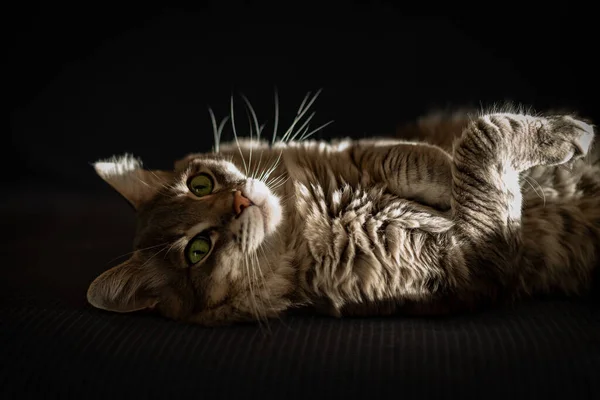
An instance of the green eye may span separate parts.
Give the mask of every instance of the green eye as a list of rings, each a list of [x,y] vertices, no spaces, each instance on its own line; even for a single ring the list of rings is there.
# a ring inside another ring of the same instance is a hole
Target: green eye
[[[208,194],[212,193],[213,189],[213,180],[209,175],[205,174],[200,174],[189,180],[188,186],[190,190],[193,194],[199,197],[208,195]]]
[[[202,260],[209,252],[211,248],[211,243],[210,239],[205,237],[200,236],[193,239],[190,243],[187,248],[187,257],[190,264],[195,264]]]

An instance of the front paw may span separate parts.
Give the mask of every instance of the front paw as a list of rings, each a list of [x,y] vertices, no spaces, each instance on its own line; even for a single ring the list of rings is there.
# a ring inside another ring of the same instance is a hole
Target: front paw
[[[536,131],[538,139],[538,145],[535,152],[538,158],[538,165],[555,165],[564,164],[576,159],[581,158],[586,156],[591,148],[594,137],[594,130],[592,125],[569,116],[554,116],[556,117],[541,118],[536,121]]]

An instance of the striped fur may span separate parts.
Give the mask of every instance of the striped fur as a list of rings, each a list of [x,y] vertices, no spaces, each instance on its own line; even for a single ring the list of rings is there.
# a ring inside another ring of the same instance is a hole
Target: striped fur
[[[266,236],[250,270],[241,274],[248,255],[221,236],[204,270],[187,269],[188,278],[173,278],[162,283],[164,290],[154,289],[151,302],[164,316],[207,325],[274,317],[293,307],[310,306],[333,315],[369,315],[402,312],[420,314],[450,312],[546,293],[582,295],[590,290],[592,274],[599,261],[600,227],[600,164],[589,156],[593,138],[593,126],[569,116],[547,117],[497,112],[469,118],[438,119],[424,135],[430,143],[387,139],[289,142],[273,144],[244,141],[220,145],[219,174],[233,176],[223,184],[229,190],[252,180],[242,169],[254,153],[254,178],[269,169],[277,184],[267,185],[283,211],[276,233]],[[179,217],[163,212],[185,187],[177,184],[188,177],[190,163],[202,161],[208,155],[191,155],[178,163],[171,179],[162,183],[139,216],[142,227],[152,219],[164,232],[165,219],[187,226],[202,223],[208,216],[187,212],[181,202],[176,207]],[[128,299],[144,297],[144,293],[113,287],[119,283],[101,276],[93,284],[87,296],[93,305],[114,311],[129,311],[140,307],[118,307]],[[144,264],[146,269],[162,269],[168,277],[187,270],[175,261],[157,258]],[[153,245],[152,229],[138,233],[138,241]],[[160,297],[178,295],[174,287],[187,289],[175,300]],[[128,261],[115,270],[131,269]],[[132,260],[138,260],[143,251],[138,250]],[[155,273],[152,287],[158,286]],[[139,274],[130,279],[145,279]],[[221,218],[223,226],[231,223]]]

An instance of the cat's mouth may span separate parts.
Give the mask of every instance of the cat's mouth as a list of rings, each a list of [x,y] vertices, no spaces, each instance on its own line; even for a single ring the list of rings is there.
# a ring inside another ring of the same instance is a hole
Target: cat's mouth
[[[263,182],[253,179],[248,179],[245,185],[239,189],[243,198],[247,199],[240,212],[231,224],[231,230],[240,246],[243,251],[253,251],[257,249],[264,240],[267,237],[276,231],[281,221],[282,212],[279,200],[268,188]]]

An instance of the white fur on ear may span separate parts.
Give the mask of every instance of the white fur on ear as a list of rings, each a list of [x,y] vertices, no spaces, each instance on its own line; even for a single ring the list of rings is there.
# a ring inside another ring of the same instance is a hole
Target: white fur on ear
[[[95,163],[94,164],[94,168],[99,175],[104,178],[112,176],[119,176],[129,172],[133,171],[142,167],[142,163],[140,159],[136,158],[133,155],[125,154],[121,156],[113,156],[112,158],[105,160],[101,160]]]
[[[142,169],[142,161],[128,154],[120,156],[115,156],[106,160],[101,160],[93,164],[94,168],[98,175],[108,183],[137,209],[145,202],[151,199],[156,193],[161,185],[164,185],[165,172],[159,171],[150,171]]]

